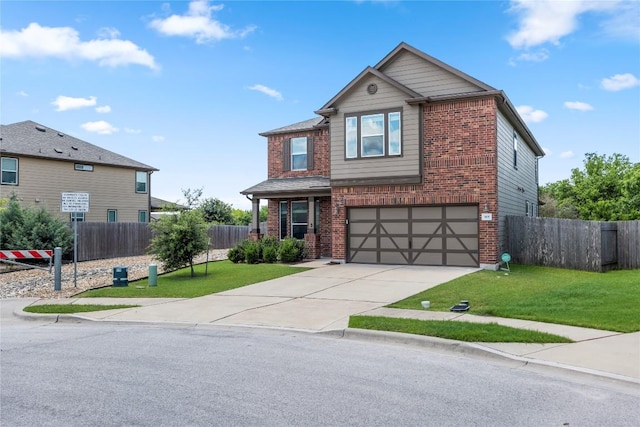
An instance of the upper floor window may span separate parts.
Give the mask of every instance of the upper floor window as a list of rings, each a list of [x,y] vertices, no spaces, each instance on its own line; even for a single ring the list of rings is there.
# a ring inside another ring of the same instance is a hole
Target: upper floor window
[[[515,169],[517,169],[518,157],[518,137],[516,132],[514,129],[513,134],[513,165]]]
[[[147,193],[147,185],[148,175],[146,172],[142,171],[136,171],[136,184],[135,188],[136,193]]]
[[[357,114],[345,117],[345,157],[348,159],[373,157],[394,156],[401,155],[401,115],[400,111],[386,111],[373,114]]]
[[[89,164],[80,164],[76,163],[74,166],[74,169],[80,171],[88,171],[93,172],[94,168],[94,166]]]
[[[1,184],[14,185],[18,185],[18,159],[16,158],[2,157],[0,160],[0,166]]]
[[[313,137],[295,137],[293,138],[286,138],[282,140],[283,148],[283,171],[296,171],[313,170]]]
[[[290,142],[291,146],[291,170],[307,170],[307,137],[298,137],[296,138],[291,138]]]

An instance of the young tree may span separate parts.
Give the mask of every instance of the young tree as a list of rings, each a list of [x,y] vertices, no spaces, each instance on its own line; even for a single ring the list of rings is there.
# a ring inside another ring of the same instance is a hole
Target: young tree
[[[202,197],[203,188],[195,189],[187,188],[189,189],[182,189],[182,192],[185,199],[185,206],[189,209],[193,209],[199,206],[200,200],[201,195]]]
[[[196,210],[184,211],[174,214],[163,215],[157,221],[151,222],[150,226],[155,233],[150,246],[150,253],[154,254],[162,263],[164,268],[170,270],[181,268],[189,265],[191,270],[191,277],[195,276],[193,264],[194,258],[208,249],[208,239],[207,226],[200,211]]]
[[[204,220],[208,223],[233,225],[232,206],[216,198],[208,198],[203,200],[198,209],[201,210]]]

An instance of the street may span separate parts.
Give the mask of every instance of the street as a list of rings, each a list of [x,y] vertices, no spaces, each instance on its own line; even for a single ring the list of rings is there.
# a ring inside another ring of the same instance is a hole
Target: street
[[[358,341],[288,331],[256,328],[186,327],[88,323],[54,323],[14,319],[11,300],[1,301],[2,319],[0,340],[1,426],[63,425],[68,426],[174,426],[226,425],[315,426],[467,425],[490,426],[567,426],[635,425],[640,417],[639,391],[616,383],[524,369],[513,364],[414,347]]]

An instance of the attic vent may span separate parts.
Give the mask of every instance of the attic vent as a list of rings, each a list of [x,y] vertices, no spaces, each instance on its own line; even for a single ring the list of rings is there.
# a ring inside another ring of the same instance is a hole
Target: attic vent
[[[42,126],[38,125],[35,126],[36,130],[43,132],[47,131],[46,130],[46,128]]]
[[[371,95],[375,94],[377,92],[378,88],[376,84],[374,83],[372,83],[367,86],[367,92]]]
[[[57,148],[54,148],[54,151],[57,153],[63,153],[63,151]]]
[[[78,149],[79,148],[75,146],[71,146],[72,149],[77,151]]]
[[[60,137],[64,137],[64,134],[60,132],[58,132],[58,136]]]

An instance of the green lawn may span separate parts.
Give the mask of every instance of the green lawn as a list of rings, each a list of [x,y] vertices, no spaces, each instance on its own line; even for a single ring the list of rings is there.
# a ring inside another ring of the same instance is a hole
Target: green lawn
[[[458,321],[424,320],[369,316],[350,316],[349,328],[369,329],[431,336],[461,341],[478,342],[506,342],[529,343],[568,343],[573,342],[564,337],[536,331],[520,329],[499,325],[494,323],[483,324]]]
[[[469,300],[472,314],[524,319],[623,332],[640,331],[640,270],[624,270],[596,273],[545,267],[514,265],[507,276],[504,271],[480,271],[443,284],[393,304],[388,307],[423,310],[420,302],[428,299],[431,303],[431,310],[448,311],[450,307],[461,300]]]
[[[157,286],[149,288],[147,279],[130,282],[128,287],[106,287],[85,292],[75,297],[112,297],[133,298],[137,297],[150,298],[193,298],[236,288],[259,282],[305,271],[310,268],[294,267],[283,264],[235,264],[227,260],[209,263],[207,276],[205,276],[205,264],[200,264],[195,266],[196,277],[191,277],[189,268],[179,270],[158,276]]]
[[[78,304],[44,304],[42,305],[36,305],[25,307],[23,311],[34,313],[47,314],[68,314],[84,312],[88,312],[137,307],[140,307],[136,305],[98,305],[88,304],[84,305]]]

